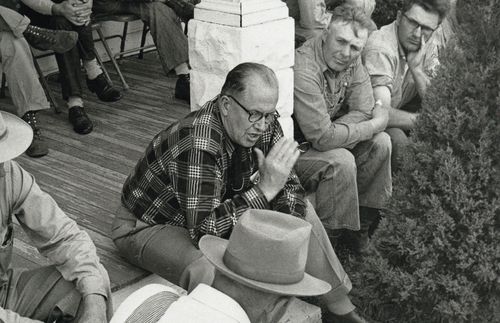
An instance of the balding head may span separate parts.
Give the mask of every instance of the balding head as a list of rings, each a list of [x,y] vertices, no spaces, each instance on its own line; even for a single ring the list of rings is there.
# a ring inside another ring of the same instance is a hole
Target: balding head
[[[275,90],[278,94],[278,82],[275,73],[268,67],[262,64],[246,62],[248,63],[242,63],[238,65],[229,72],[221,91],[221,95],[234,95],[246,97],[249,90],[255,90],[259,91],[263,89],[270,89]]]

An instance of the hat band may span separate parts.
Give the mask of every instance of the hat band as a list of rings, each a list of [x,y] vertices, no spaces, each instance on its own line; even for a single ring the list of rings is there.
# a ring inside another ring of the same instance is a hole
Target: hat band
[[[292,272],[290,271],[284,271],[274,272],[271,270],[265,270],[254,267],[255,263],[247,263],[235,256],[228,250],[224,254],[223,261],[226,266],[235,273],[249,279],[265,283],[278,284],[292,284],[300,282],[304,276],[304,268]]]

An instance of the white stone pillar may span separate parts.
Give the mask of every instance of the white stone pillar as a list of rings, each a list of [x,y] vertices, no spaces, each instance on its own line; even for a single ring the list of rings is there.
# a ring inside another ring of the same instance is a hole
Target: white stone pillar
[[[280,89],[277,109],[281,116],[280,121],[286,136],[293,136],[293,123],[290,117],[293,111],[293,72],[292,67],[294,63],[294,20],[288,17],[288,7],[280,0],[203,0],[195,7],[194,18],[189,21],[189,57],[191,68],[191,109],[196,110],[219,93],[228,72],[238,64],[244,62],[254,62],[261,63],[273,69],[277,76]]]

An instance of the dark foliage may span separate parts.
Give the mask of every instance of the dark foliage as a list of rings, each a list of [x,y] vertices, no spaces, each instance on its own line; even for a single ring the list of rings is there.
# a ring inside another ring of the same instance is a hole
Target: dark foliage
[[[353,292],[364,309],[376,319],[387,322],[500,322],[500,0],[478,0],[473,1],[459,1],[457,14],[460,25],[456,40],[440,57],[441,65],[423,102],[422,112],[412,135],[412,143],[404,159],[402,170],[395,176],[393,197],[383,220],[373,238],[381,254],[350,262],[347,266],[355,285]]]

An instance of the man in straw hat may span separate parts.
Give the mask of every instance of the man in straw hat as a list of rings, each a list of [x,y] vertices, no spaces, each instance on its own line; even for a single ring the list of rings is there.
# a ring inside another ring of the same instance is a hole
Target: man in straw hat
[[[125,182],[122,193],[123,206],[117,211],[113,225],[112,237],[122,255],[134,264],[153,272],[189,290],[201,282],[210,284],[213,279],[213,268],[197,247],[201,236],[212,235],[227,239],[242,214],[249,209],[270,209],[306,219],[312,226],[306,270],[309,274],[327,281],[333,289],[322,297],[329,310],[351,322],[365,322],[354,312],[355,308],[347,295],[352,286],[334,251],[326,233],[312,206],[304,199],[304,191],[293,169],[295,163],[300,153],[294,140],[283,137],[276,109],[278,98],[278,81],[273,71],[264,65],[255,63],[241,63],[228,73],[220,94],[201,108],[159,133],[148,146],[145,153]]]
[[[200,250],[217,269],[212,287],[202,284],[198,285],[188,296],[181,296],[168,287],[160,285],[149,285],[134,293],[121,304],[110,323],[126,322],[131,323],[177,322],[188,323],[216,322],[221,323],[228,322],[279,322],[291,300],[290,296],[307,296],[323,294],[331,290],[329,284],[306,273],[305,269],[311,228],[310,224],[296,217],[269,210],[248,210],[240,218],[228,240],[207,234],[200,239]],[[146,312],[150,313],[156,309],[155,315],[149,315],[147,319],[134,313]]]
[[[30,144],[33,136],[31,127],[14,115],[0,111],[0,238],[2,242],[0,252],[0,322],[69,322],[73,317],[77,317],[79,322],[95,323],[106,322],[111,313],[109,279],[106,271],[99,262],[95,248],[88,234],[78,228],[77,224],[63,213],[51,197],[40,189],[33,177],[12,159],[23,153]],[[13,215],[15,217],[34,245],[54,265],[31,270],[25,270],[11,267],[13,243]]]

